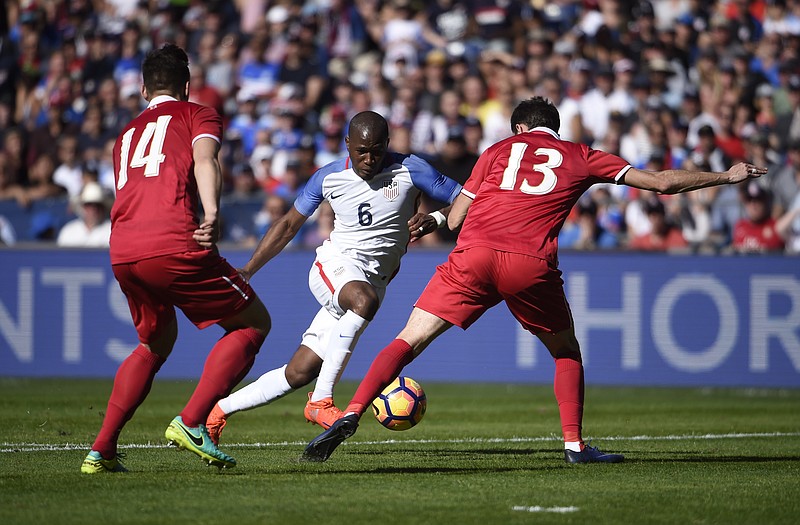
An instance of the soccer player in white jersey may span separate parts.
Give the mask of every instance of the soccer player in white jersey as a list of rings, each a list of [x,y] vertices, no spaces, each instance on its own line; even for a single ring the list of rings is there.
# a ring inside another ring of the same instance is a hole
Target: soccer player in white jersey
[[[259,379],[219,401],[212,411],[206,423],[210,437],[217,442],[228,417],[234,413],[267,404],[318,379],[304,411],[306,419],[327,428],[343,414],[333,403],[333,389],[347,363],[360,335],[375,315],[409,242],[444,226],[446,218],[442,211],[425,214],[417,212],[421,191],[438,202],[451,203],[462,188],[457,182],[443,175],[419,157],[388,151],[389,131],[387,121],[376,112],[366,111],[353,116],[345,142],[349,155],[317,170],[296,200],[290,211],[269,229],[240,273],[248,279],[285,247],[323,200],[327,200],[335,213],[334,228],[330,236],[317,250],[316,259],[309,272],[309,286],[321,307],[302,337],[300,346],[287,364],[264,374]]]

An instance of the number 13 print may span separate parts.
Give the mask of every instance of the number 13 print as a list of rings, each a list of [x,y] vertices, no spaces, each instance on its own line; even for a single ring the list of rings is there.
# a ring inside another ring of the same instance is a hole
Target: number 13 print
[[[553,170],[562,165],[563,157],[560,151],[550,148],[538,148],[534,153],[538,156],[546,156],[547,160],[543,163],[533,164],[533,170],[543,174],[543,179],[539,184],[532,186],[523,178],[519,188],[522,193],[533,195],[541,195],[551,192],[556,185],[557,177]],[[526,143],[513,143],[510,151],[508,166],[504,171],[502,180],[499,188],[505,190],[515,190],[517,177],[522,164],[523,156],[528,146]]]

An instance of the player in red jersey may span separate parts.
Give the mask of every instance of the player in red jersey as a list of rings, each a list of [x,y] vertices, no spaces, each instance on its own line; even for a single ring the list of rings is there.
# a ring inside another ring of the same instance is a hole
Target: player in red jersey
[[[623,455],[604,453],[583,443],[581,432],[584,397],[584,377],[581,354],[558,266],[557,237],[573,205],[590,186],[597,183],[615,183],[670,194],[723,184],[736,183],[766,173],[766,169],[741,162],[722,173],[673,170],[654,172],[635,169],[619,157],[558,138],[560,119],[556,107],[545,98],[535,97],[520,103],[511,115],[511,127],[515,135],[493,145],[482,154],[449,213],[448,225],[452,230],[463,224],[456,246],[445,263],[440,265],[417,301],[404,330],[377,355],[341,419],[309,443],[302,457],[312,461],[325,461],[340,443],[355,433],[360,417],[384,388],[437,337],[455,324],[465,330],[487,310],[503,301],[520,324],[543,342],[555,360],[554,392],[558,403],[565,446],[565,459],[568,463],[621,462]]]
[[[218,449],[209,438],[204,423],[212,407],[246,376],[271,326],[269,313],[248,283],[219,253],[215,245],[219,235],[219,208],[222,173],[217,159],[222,135],[222,121],[216,110],[188,102],[190,76],[186,52],[174,45],[167,44],[147,55],[142,66],[143,83],[142,94],[150,105],[123,129],[114,146],[116,197],[112,210],[110,253],[113,272],[127,298],[140,343],[118,368],[101,430],[81,467],[83,473],[121,472],[126,470],[118,458],[117,443],[121,430],[148,394],[154,377],[171,352],[177,337],[176,306],[200,329],[216,323],[226,331],[211,350],[196,389],[181,413],[168,426],[165,437],[182,449],[188,449],[216,467],[233,467],[236,460]],[[200,203],[203,209],[203,220],[198,220]]]

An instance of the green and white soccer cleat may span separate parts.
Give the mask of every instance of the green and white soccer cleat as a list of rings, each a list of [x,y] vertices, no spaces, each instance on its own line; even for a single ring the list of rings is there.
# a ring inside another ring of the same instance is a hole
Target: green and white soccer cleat
[[[236,464],[236,460],[232,457],[220,451],[210,438],[205,425],[201,424],[196,427],[188,427],[183,422],[181,416],[176,416],[169,425],[165,432],[165,436],[170,445],[174,445],[180,450],[188,450],[196,454],[210,466],[212,465],[221,468],[233,468]]]
[[[84,460],[81,467],[81,472],[86,474],[129,472],[122,463],[119,459],[124,456],[122,454],[118,454],[112,459],[104,459],[98,451],[91,450]]]

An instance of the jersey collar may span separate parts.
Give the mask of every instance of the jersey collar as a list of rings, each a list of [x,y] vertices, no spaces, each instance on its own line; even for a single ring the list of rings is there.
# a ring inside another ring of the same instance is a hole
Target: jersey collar
[[[529,133],[534,132],[544,132],[549,134],[558,139],[560,139],[560,136],[550,128],[542,126],[540,126],[532,129],[528,130]]]
[[[149,109],[161,103],[169,102],[173,101],[177,101],[177,99],[168,95],[160,95],[153,98],[149,103],[147,107]]]

